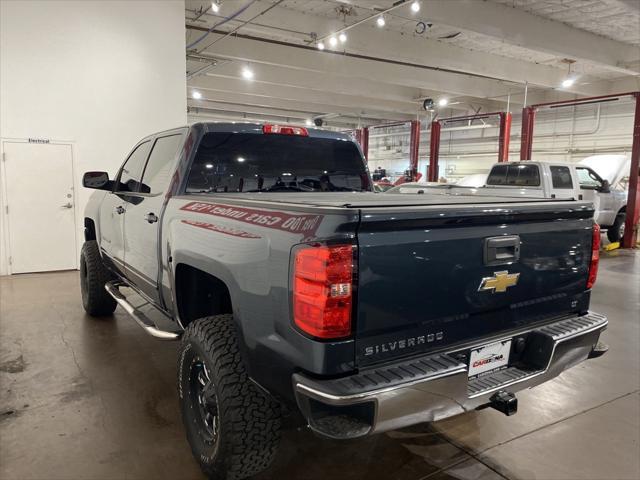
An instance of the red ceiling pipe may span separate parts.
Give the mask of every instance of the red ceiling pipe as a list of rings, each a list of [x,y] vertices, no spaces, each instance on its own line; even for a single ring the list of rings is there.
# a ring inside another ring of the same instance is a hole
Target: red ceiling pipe
[[[412,120],[410,126],[410,148],[409,152],[411,181],[417,181],[418,165],[419,153],[420,131],[420,121],[416,120]]]
[[[500,112],[499,115],[500,122],[499,131],[499,143],[498,162],[509,162],[509,154],[510,134],[512,121],[512,117],[511,113],[507,112]]]
[[[440,140],[441,126],[439,121],[435,121],[431,123],[429,160],[428,181],[433,182],[438,182],[438,164],[440,144]]]
[[[523,108],[522,113],[521,145],[520,154],[520,160],[531,160],[532,152],[533,135],[535,119],[536,108],[531,106]]]
[[[621,97],[630,96],[636,96],[639,92],[624,92],[626,93],[604,95],[600,96],[587,97],[562,101],[558,101],[536,104],[530,106],[536,108],[550,106],[567,106],[578,105],[584,103],[593,103],[598,100],[604,101],[607,100],[616,100]]]
[[[489,113],[478,114],[466,115],[462,116],[445,118],[440,120],[443,123],[450,123],[463,121],[468,120],[478,120],[500,115],[505,112],[487,112]]]
[[[638,237],[638,223],[640,215],[640,192],[639,188],[640,166],[640,91],[634,94],[636,105],[634,119],[633,140],[631,152],[631,163],[625,225],[625,231],[622,243],[623,248],[635,248]]]
[[[393,122],[383,123],[371,125],[367,128],[385,128],[399,126],[403,126],[407,124],[407,122],[405,121],[396,121],[398,122]]]

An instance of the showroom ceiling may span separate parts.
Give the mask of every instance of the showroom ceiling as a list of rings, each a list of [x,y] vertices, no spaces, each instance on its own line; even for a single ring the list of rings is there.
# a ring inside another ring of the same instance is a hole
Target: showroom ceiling
[[[640,88],[640,3],[635,0],[462,0],[458,1],[428,0],[400,2],[385,0],[247,0],[221,1],[219,13],[213,13],[210,1],[186,0],[188,96],[191,118],[303,122],[320,117],[329,125],[346,127],[392,120],[407,120],[426,113],[421,107],[425,98],[446,102],[447,113],[504,109],[507,104],[523,106],[526,84],[527,102],[622,92]],[[242,9],[232,20],[227,19]]]

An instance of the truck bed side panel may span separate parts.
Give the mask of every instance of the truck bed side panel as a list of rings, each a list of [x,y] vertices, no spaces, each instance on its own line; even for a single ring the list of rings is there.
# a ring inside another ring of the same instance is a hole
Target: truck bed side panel
[[[324,209],[312,207],[286,207],[268,202],[246,202],[211,196],[189,195],[170,199],[164,218],[163,239],[164,279],[171,283],[175,277],[174,272],[178,265],[185,264],[203,271],[223,281],[230,292],[234,317],[240,333],[242,351],[245,356],[251,377],[260,384],[283,396],[292,395],[290,381],[295,368],[312,373],[336,374],[354,370],[354,343],[352,339],[330,343],[313,341],[296,330],[291,323],[289,282],[290,254],[293,246],[302,242],[330,239],[354,239],[359,211],[343,209]],[[173,284],[168,291],[176,292]]]

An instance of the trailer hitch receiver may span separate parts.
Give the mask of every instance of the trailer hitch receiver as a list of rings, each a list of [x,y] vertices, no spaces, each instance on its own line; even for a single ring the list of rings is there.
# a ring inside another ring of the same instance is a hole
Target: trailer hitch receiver
[[[490,406],[508,416],[514,415],[517,411],[518,400],[514,394],[509,392],[503,391],[499,391],[494,394],[490,399]]]

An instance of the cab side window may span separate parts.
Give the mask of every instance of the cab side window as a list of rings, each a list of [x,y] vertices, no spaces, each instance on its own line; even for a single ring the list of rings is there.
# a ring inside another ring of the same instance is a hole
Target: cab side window
[[[561,166],[550,166],[551,175],[552,179],[552,185],[554,189],[572,189],[573,187],[572,180],[569,167]]]
[[[150,150],[150,141],[145,142],[140,144],[130,155],[121,169],[115,191],[123,193],[130,192],[139,192],[141,183],[142,172]]]
[[[148,161],[143,173],[141,189],[147,193],[156,194],[164,192],[167,188],[170,182],[174,164],[174,160],[177,152],[182,143],[182,134],[176,134],[157,138],[155,142]]]
[[[590,190],[601,188],[603,183],[601,179],[591,169],[584,167],[576,167],[576,171],[578,176],[578,180],[581,189],[592,189]]]

